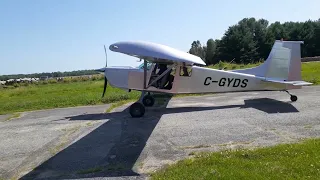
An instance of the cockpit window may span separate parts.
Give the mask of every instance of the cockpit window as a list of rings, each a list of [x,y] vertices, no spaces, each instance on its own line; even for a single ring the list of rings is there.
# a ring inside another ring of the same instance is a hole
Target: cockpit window
[[[147,62],[147,70],[151,70],[150,69],[153,63]],[[140,64],[138,68],[141,69],[145,68],[144,67],[144,63],[143,63],[141,64]]]

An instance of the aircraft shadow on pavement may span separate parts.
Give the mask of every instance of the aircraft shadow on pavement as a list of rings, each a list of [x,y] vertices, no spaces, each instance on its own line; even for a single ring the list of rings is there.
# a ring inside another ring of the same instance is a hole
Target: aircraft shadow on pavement
[[[106,177],[133,176],[141,176],[133,168],[139,166],[139,164],[135,165],[152,132],[161,118],[161,114],[156,113],[152,116],[148,116],[133,119],[128,112],[128,108],[121,112],[117,112],[92,114],[87,114],[70,117],[65,117],[71,121],[86,120],[90,120],[94,121],[99,120],[108,120],[101,125],[49,159],[21,178],[22,179],[72,179],[83,178]],[[167,106],[166,102],[163,106]]]
[[[109,120],[63,150],[20,179],[36,179],[44,174],[53,175],[51,179],[65,179],[103,177],[134,176],[140,176],[134,169],[138,159],[145,146],[147,141],[163,114],[179,113],[197,111],[201,111],[234,108],[254,108],[269,113],[278,113],[299,112],[291,103],[283,102],[266,98],[260,98],[245,100],[244,104],[238,105],[215,106],[205,107],[189,107],[167,108],[155,108],[155,110],[147,111],[145,117],[135,119],[130,117],[128,112],[128,108],[121,112],[116,112],[105,114],[87,114],[70,117],[66,117],[72,121],[83,120],[100,120],[109,119]],[[63,175],[70,174],[71,171],[74,175]]]
[[[299,112],[291,103],[291,101],[286,102],[280,101],[274,99],[266,98],[258,98],[256,99],[252,99],[244,100],[244,106],[241,108],[252,108],[265,112],[269,114],[276,113],[288,113]]]

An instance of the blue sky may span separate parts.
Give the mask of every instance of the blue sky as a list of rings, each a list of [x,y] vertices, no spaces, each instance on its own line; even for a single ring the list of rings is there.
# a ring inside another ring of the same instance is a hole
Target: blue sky
[[[103,67],[105,63],[103,45],[108,46],[114,42],[126,40],[140,40],[151,41],[168,45],[184,51],[188,51],[193,40],[199,40],[204,44],[210,38],[221,38],[228,27],[235,24],[243,18],[248,17],[262,18],[266,19],[271,23],[275,21],[304,21],[309,19],[314,20],[320,18],[320,0],[271,0],[267,1],[249,0],[236,1],[226,0],[150,0],[47,0],[0,0],[0,74],[34,73],[39,72],[67,71],[83,69],[94,69]],[[135,58],[112,52],[107,49],[108,57],[108,66],[128,65],[133,66],[139,65]]]

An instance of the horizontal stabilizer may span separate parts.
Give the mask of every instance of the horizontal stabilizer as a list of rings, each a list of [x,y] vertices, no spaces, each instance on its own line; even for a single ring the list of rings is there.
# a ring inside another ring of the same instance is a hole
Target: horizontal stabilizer
[[[296,86],[306,86],[314,84],[309,82],[303,81],[284,81],[272,79],[264,79],[263,81],[269,82],[280,83],[284,84],[288,84]]]
[[[299,86],[305,86],[314,84],[309,82],[303,81],[290,81],[295,83],[292,85]]]

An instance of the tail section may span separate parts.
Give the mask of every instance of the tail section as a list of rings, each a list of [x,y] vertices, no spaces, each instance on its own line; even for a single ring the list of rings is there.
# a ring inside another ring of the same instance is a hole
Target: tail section
[[[288,81],[301,81],[301,44],[303,44],[303,41],[284,41],[276,40],[268,57],[264,63],[257,67],[246,69],[239,70],[235,70],[234,72],[245,73],[255,75],[261,77],[265,79],[279,82]]]

